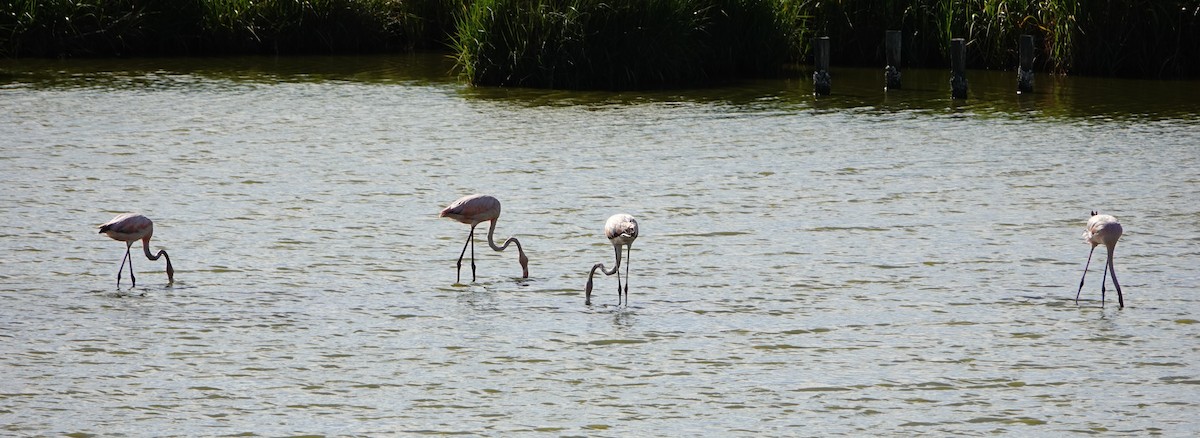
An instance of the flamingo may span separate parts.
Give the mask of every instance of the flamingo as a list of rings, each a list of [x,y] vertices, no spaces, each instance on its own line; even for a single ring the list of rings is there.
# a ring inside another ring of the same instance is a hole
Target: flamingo
[[[1082,236],[1086,243],[1090,244],[1091,248],[1076,297],[1076,303],[1078,304],[1079,295],[1082,289],[1092,254],[1097,245],[1104,244],[1107,249],[1107,260],[1105,268],[1105,274],[1111,272],[1115,286],[1117,290],[1120,308],[1123,308],[1123,297],[1113,263],[1113,252],[1117,243],[1123,232],[1123,228],[1114,216],[1098,214],[1096,211],[1092,211],[1085,230]],[[1102,308],[1104,303],[1106,277],[1102,276]]]
[[[628,306],[629,255],[631,251],[631,245],[638,236],[638,223],[630,214],[615,214],[607,220],[604,229],[605,235],[614,246],[616,263],[611,270],[607,270],[602,263],[595,264],[591,269],[585,289],[585,305],[591,305],[590,298],[593,285],[593,276],[597,269],[607,275],[617,274],[618,284],[618,307],[621,303],[622,291],[619,269],[621,262],[621,246],[625,245],[627,250],[626,275],[626,281],[624,289],[624,301]]]
[[[126,260],[129,262],[132,287],[136,287],[136,280],[132,266],[132,259],[130,253],[130,249],[133,243],[140,239],[142,242],[145,255],[149,260],[156,261],[161,257],[166,258],[166,273],[168,277],[169,284],[173,283],[173,268],[166,250],[161,250],[156,254],[151,254],[149,243],[153,233],[153,222],[144,215],[135,213],[128,213],[116,216],[111,220],[99,226],[99,233],[105,234],[112,239],[125,242],[127,246],[127,251],[118,272],[117,285],[119,289],[121,276]]]
[[[458,276],[456,280],[457,285],[461,279],[461,265],[467,246],[471,246],[472,257],[471,261],[472,279],[474,283],[476,268],[474,250],[474,231],[476,226],[485,221],[490,221],[488,233],[488,244],[494,251],[504,251],[511,243],[515,243],[519,253],[519,262],[523,271],[522,278],[528,278],[528,259],[524,252],[520,243],[515,237],[508,238],[502,246],[497,246],[493,239],[494,232],[497,220],[501,212],[501,204],[498,199],[489,195],[475,194],[459,198],[439,213],[439,217],[447,217],[462,223],[470,225],[471,229],[457,263]]]

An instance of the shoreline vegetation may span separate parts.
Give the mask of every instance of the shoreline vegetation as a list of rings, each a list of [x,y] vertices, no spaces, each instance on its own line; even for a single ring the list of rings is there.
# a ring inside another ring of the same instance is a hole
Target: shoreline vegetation
[[[969,69],[1014,70],[1019,34],[1032,34],[1037,48],[1036,71],[1075,75],[1150,78],[1200,78],[1200,0],[479,0],[0,0],[0,57],[119,57],[394,53],[416,51],[444,51],[456,59],[459,72],[471,84],[576,89],[621,89],[666,88],[722,83],[743,78],[778,76],[811,64],[811,40],[818,35],[831,37],[833,65],[882,68],[885,31],[903,31],[902,67],[934,68],[948,65],[949,38],[966,38]]]

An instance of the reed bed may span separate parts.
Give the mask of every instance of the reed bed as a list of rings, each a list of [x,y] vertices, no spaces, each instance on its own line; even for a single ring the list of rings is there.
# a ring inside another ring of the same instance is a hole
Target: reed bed
[[[445,46],[466,0],[147,0],[0,0],[0,55],[49,57],[237,54],[257,53],[272,54],[335,53],[409,50]]]
[[[620,89],[691,85],[718,82],[780,68],[787,58],[782,39],[782,30],[769,3],[752,0],[645,0],[621,2],[593,0],[478,0],[459,22],[455,48],[461,70],[470,82],[477,84],[563,88]]]
[[[1015,66],[1018,35],[1032,34],[1039,49],[1036,70],[1061,73],[1139,77],[1199,77],[1200,69],[1200,0],[444,0],[0,0],[0,57],[132,56],[163,55],[347,53],[446,50],[456,55],[462,73],[472,84],[613,89],[690,86],[779,73],[784,67],[808,64],[813,36],[831,36],[834,65],[881,67],[885,30],[903,31],[903,67],[945,67],[950,37],[967,39],[969,68],[1011,69]]]
[[[1200,0],[887,0],[881,1],[859,0],[829,1],[811,0],[782,0],[811,18],[807,33],[832,37],[835,63],[875,67],[883,57],[883,34],[888,29],[904,31],[904,65],[928,67],[947,65],[949,38],[964,38],[968,45],[968,67],[984,69],[1012,69],[1017,60],[1017,41],[1020,34],[1033,34],[1038,47],[1038,69],[1043,71],[1147,77],[1173,76],[1195,77],[1200,71]]]

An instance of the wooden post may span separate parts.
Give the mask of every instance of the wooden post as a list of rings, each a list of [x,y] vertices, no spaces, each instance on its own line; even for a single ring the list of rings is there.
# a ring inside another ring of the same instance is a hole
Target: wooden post
[[[1019,94],[1032,92],[1034,79],[1033,71],[1034,51],[1034,44],[1032,35],[1020,35],[1019,46],[1019,57],[1018,78],[1017,93]]]
[[[952,98],[957,99],[966,99],[968,86],[965,69],[966,46],[963,38],[953,38],[950,45],[951,75],[950,83],[951,83]]]
[[[831,78],[829,73],[830,53],[830,41],[829,37],[816,37],[813,43],[815,70],[813,77],[815,95],[828,95],[831,91]]]
[[[902,36],[901,31],[895,30],[887,30],[885,38],[885,44],[886,60],[887,64],[885,68],[885,90],[901,88],[901,73],[900,69],[901,61],[901,52]]]

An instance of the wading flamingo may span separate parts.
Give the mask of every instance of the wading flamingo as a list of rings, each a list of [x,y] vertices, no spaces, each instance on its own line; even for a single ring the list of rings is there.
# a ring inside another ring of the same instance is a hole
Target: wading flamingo
[[[166,250],[161,250],[156,254],[152,254],[149,245],[153,232],[153,222],[142,214],[129,213],[116,216],[111,220],[99,226],[99,233],[105,234],[112,239],[125,242],[128,248],[118,272],[117,287],[119,288],[122,271],[127,260],[129,264],[132,287],[136,287],[136,281],[130,252],[130,248],[134,242],[141,239],[145,255],[149,260],[156,261],[161,257],[166,258],[166,272],[169,284],[173,282],[173,268]]]
[[[618,286],[618,306],[621,305],[623,293],[625,303],[628,306],[629,256],[631,249],[631,245],[638,236],[638,222],[629,214],[615,214],[607,220],[604,229],[605,236],[612,242],[615,250],[615,264],[611,270],[607,270],[602,263],[595,264],[591,269],[585,289],[585,305],[591,305],[590,298],[593,286],[593,276],[597,269],[607,275],[617,274]],[[626,246],[627,251],[626,264],[626,280],[623,292],[620,278],[619,269],[622,260],[621,249],[622,244]]]
[[[1107,260],[1104,274],[1111,273],[1118,294],[1119,304],[1123,309],[1123,297],[1113,263],[1113,253],[1118,240],[1123,232],[1123,228],[1115,217],[1108,215],[1102,215],[1092,211],[1085,230],[1082,236],[1086,243],[1090,244],[1091,248],[1076,297],[1076,304],[1078,304],[1079,295],[1082,289],[1092,254],[1096,246],[1102,244],[1107,247]],[[1102,308],[1104,304],[1106,278],[1102,275]]]
[[[524,253],[521,244],[515,237],[511,237],[504,242],[503,246],[497,246],[493,239],[493,235],[497,220],[501,212],[501,202],[493,196],[477,194],[459,198],[439,213],[439,217],[446,217],[471,226],[467,240],[457,262],[458,277],[456,279],[456,284],[460,282],[462,261],[468,244],[471,248],[472,258],[471,257],[472,279],[474,283],[476,268],[474,250],[474,230],[477,225],[485,221],[490,221],[488,233],[488,244],[494,251],[504,251],[510,243],[515,243],[519,253],[519,262],[523,271],[522,278],[528,278],[528,259]]]

